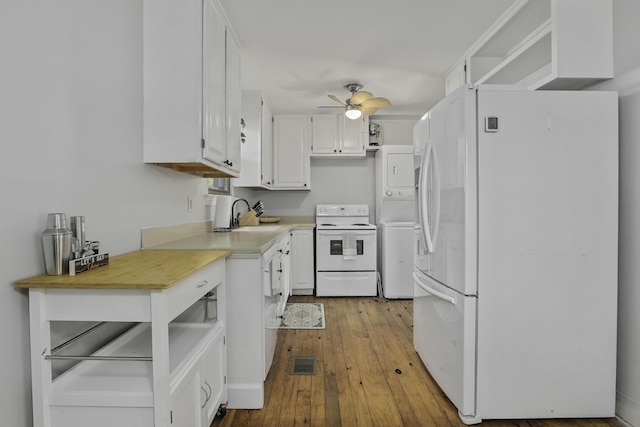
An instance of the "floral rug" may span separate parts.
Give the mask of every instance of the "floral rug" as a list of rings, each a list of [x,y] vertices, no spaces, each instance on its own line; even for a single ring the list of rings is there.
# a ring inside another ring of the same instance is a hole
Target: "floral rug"
[[[320,303],[288,303],[286,305],[279,329],[325,329],[324,309],[324,305]]]

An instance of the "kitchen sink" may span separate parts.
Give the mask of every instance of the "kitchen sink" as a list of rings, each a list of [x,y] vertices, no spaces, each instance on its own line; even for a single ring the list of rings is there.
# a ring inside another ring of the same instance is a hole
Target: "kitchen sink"
[[[262,225],[260,226],[244,226],[231,230],[234,232],[272,232],[277,231],[282,227],[278,225]]]

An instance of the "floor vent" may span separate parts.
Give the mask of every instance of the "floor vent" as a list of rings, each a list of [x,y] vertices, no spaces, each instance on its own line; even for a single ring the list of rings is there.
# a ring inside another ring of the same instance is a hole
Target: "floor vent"
[[[289,373],[293,375],[313,375],[317,373],[317,365],[315,356],[293,356],[291,360],[290,369]]]

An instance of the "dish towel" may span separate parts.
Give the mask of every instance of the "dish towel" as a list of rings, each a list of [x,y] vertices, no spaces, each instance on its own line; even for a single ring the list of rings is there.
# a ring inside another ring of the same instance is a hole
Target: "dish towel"
[[[356,238],[357,234],[354,232],[344,232],[342,237],[343,243],[342,251],[343,255],[343,260],[347,261],[350,260],[355,260],[357,255],[357,243]]]

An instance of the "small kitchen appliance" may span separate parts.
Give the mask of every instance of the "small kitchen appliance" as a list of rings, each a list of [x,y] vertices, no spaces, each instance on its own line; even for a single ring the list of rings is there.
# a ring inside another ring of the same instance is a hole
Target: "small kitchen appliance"
[[[376,249],[376,226],[369,223],[369,206],[362,204],[351,204],[337,205],[324,204],[316,206],[316,296],[377,296]]]
[[[223,195],[217,195],[215,204],[214,227],[214,231],[230,231],[231,227],[232,215],[232,208],[233,204],[236,199],[235,197]]]

